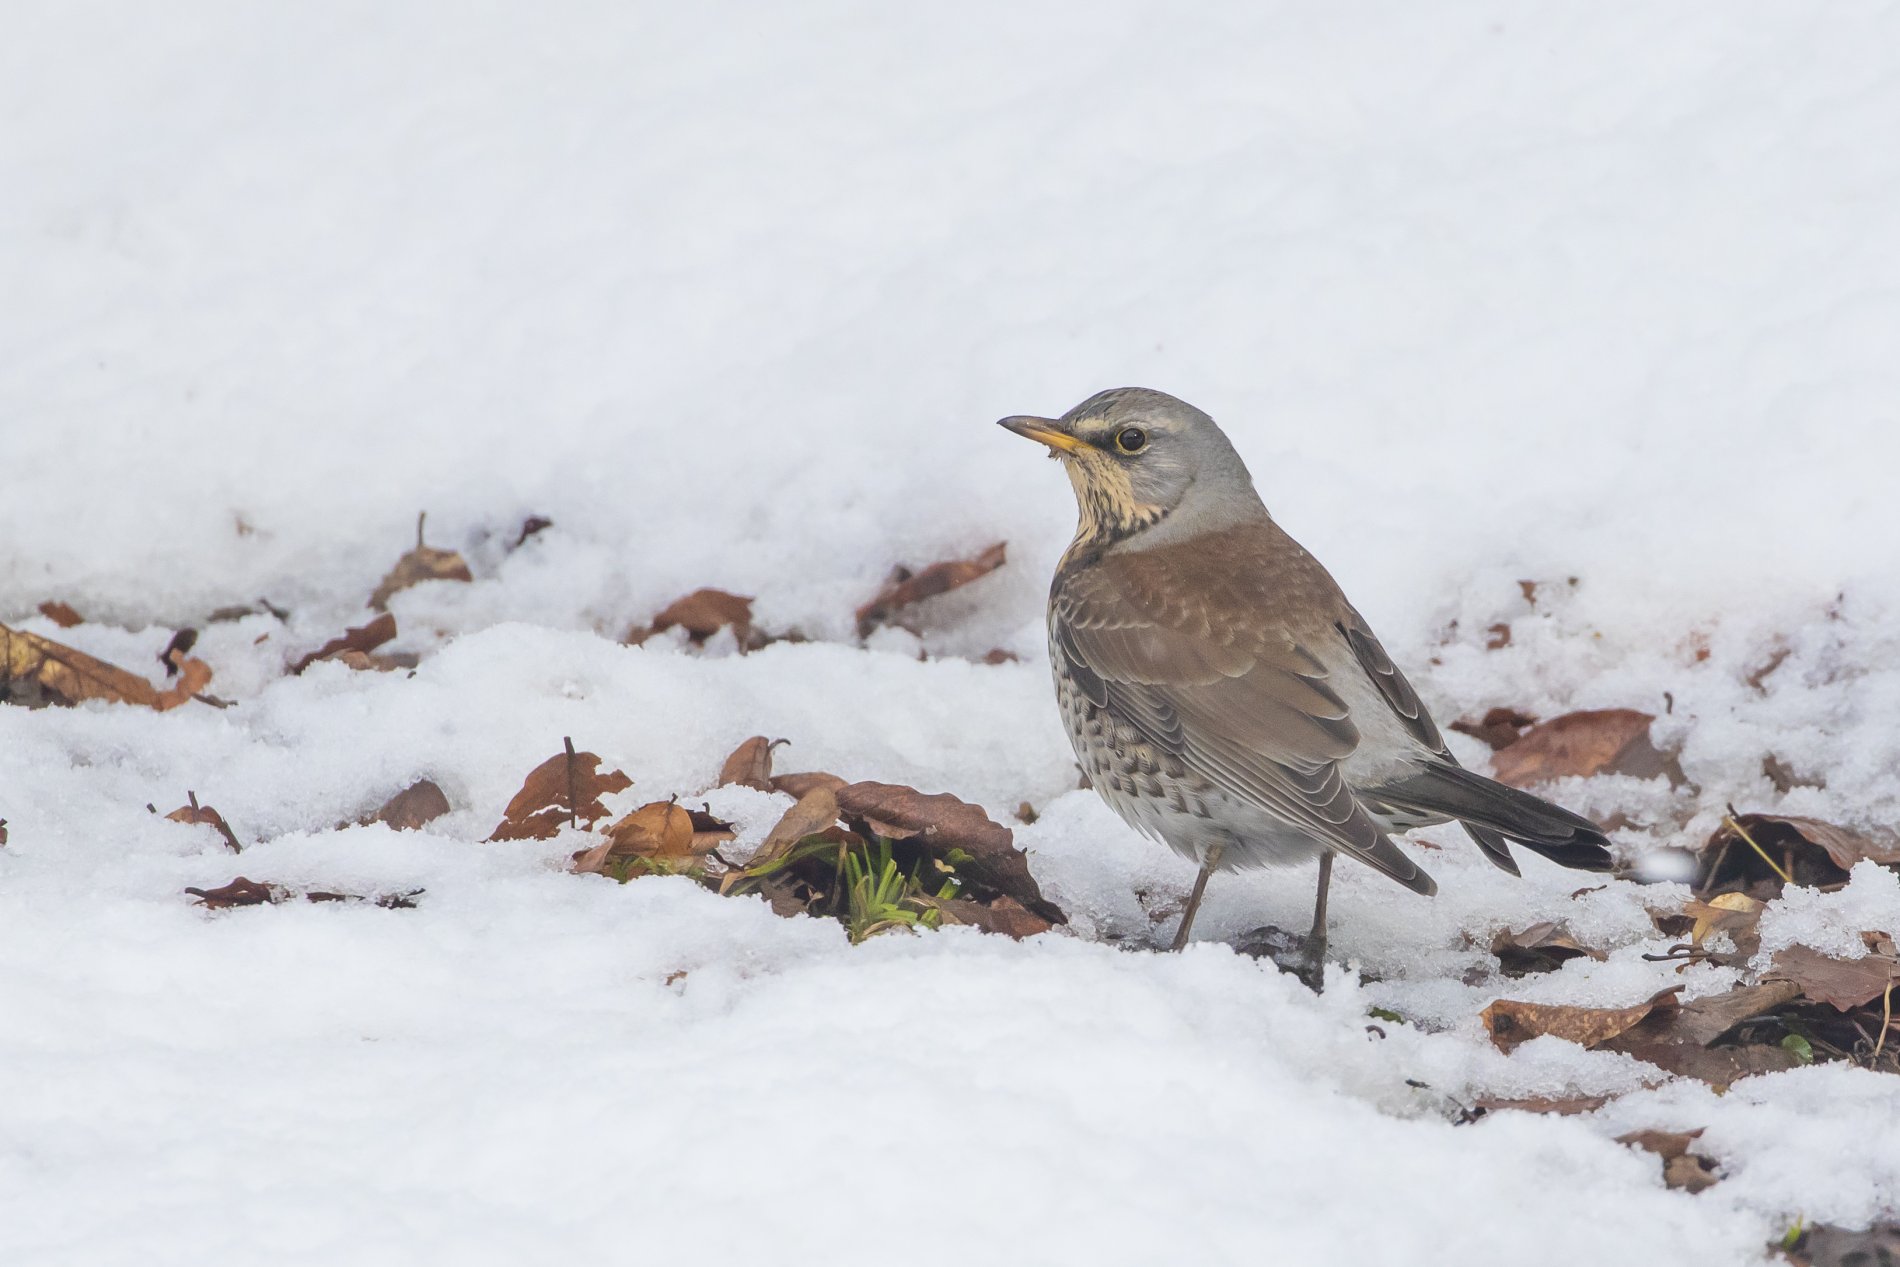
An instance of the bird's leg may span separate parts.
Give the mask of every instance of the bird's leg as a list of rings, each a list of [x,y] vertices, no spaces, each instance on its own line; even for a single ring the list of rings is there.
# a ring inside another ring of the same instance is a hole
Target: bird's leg
[[[1302,980],[1317,992],[1322,988],[1324,963],[1327,944],[1327,911],[1331,872],[1334,854],[1329,849],[1320,856],[1317,889],[1312,928],[1307,939],[1304,970],[1300,975]]]
[[[1211,875],[1219,863],[1223,850],[1221,842],[1214,842],[1206,852],[1202,866],[1197,876],[1188,899],[1171,950],[1179,952],[1187,944],[1192,925]]]

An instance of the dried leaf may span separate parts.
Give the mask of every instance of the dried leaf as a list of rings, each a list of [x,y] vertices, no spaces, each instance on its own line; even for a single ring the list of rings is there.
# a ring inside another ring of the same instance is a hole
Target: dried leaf
[[[1490,952],[1499,959],[1502,974],[1519,978],[1530,973],[1555,970],[1570,959],[1586,957],[1601,961],[1607,959],[1607,952],[1583,946],[1556,922],[1542,922],[1518,931],[1501,930],[1493,939]]]
[[[550,839],[572,821],[589,825],[609,814],[600,798],[632,787],[632,781],[619,770],[599,771],[601,757],[590,752],[575,752],[569,740],[565,751],[540,764],[529,774],[488,840]]]
[[[632,630],[623,641],[629,645],[638,645],[650,637],[676,626],[683,628],[694,645],[702,645],[722,628],[731,627],[741,651],[764,645],[764,640],[756,636],[751,620],[752,599],[713,588],[703,588],[675,601],[657,615],[649,626]]]
[[[998,542],[970,559],[935,563],[914,573],[901,567],[873,599],[856,610],[859,637],[868,636],[874,629],[890,620],[900,609],[967,584],[999,568],[1006,560],[1006,543]]]
[[[811,791],[821,787],[828,788],[834,791],[847,785],[848,781],[827,772],[803,772],[776,776],[770,780],[771,790],[784,793],[801,799]]]
[[[771,750],[786,740],[768,740],[765,736],[754,736],[741,743],[725,761],[720,772],[716,786],[738,785],[750,787],[763,791],[773,791]]]
[[[216,809],[206,805],[200,805],[194,793],[188,792],[188,804],[173,811],[165,816],[167,820],[192,825],[204,825],[212,827],[223,839],[232,852],[241,852],[241,845],[224,818]]]
[[[1794,1055],[1776,1045],[1716,1046],[1717,1042],[1746,1021],[1769,1014],[1799,997],[1799,989],[1786,981],[1743,987],[1692,1001],[1677,1008],[1659,1009],[1637,1025],[1605,1042],[1603,1049],[1622,1052],[1675,1074],[1693,1077],[1721,1088],[1744,1076],[1790,1068],[1799,1062]]]
[[[691,813],[674,802],[651,802],[640,807],[613,824],[608,830],[613,854],[620,856],[638,856],[674,859],[693,856],[695,833]]]
[[[8,839],[7,828],[7,820],[0,818],[0,847],[4,847],[7,843]]]
[[[1509,1099],[1481,1096],[1476,1099],[1474,1107],[1488,1112],[1510,1110],[1563,1116],[1591,1112],[1607,1103],[1611,1097],[1603,1095],[1587,1095],[1567,1098],[1537,1098]]]
[[[1729,816],[1702,846],[1691,888],[1702,899],[1726,892],[1744,892],[1760,900],[1772,900],[1782,893],[1785,872],[1798,886],[1826,887],[1845,883],[1853,866],[1864,859],[1888,866],[1900,866],[1900,838],[1891,833],[1864,833],[1812,818],[1751,813]]]
[[[198,898],[200,905],[213,909],[217,909],[273,903],[283,900],[283,892],[274,887],[239,876],[225,885],[215,889],[187,888],[183,891]]]
[[[62,629],[69,629],[83,623],[84,618],[71,606],[61,601],[50,600],[39,604],[38,610],[44,616]]]
[[[167,711],[186,702],[209,683],[213,674],[205,662],[173,653],[167,663],[180,674],[177,683],[162,692],[144,678],[46,638],[0,625],[0,700],[32,708],[52,704],[71,705],[95,698]]]
[[[1054,924],[1066,923],[1066,916],[1043,896],[1008,828],[994,822],[982,809],[949,794],[924,794],[905,786],[862,781],[837,789],[837,800],[842,813],[910,834],[940,860],[952,863],[959,878],[1015,899],[1030,911]],[[947,856],[956,849],[969,856],[957,861]]]
[[[1501,750],[1517,742],[1525,730],[1536,724],[1537,718],[1514,708],[1497,707],[1487,711],[1481,720],[1474,722],[1464,719],[1452,722],[1451,729],[1474,737],[1485,743],[1494,751]]]
[[[1500,781],[1520,788],[1563,777],[1620,774],[1646,779],[1667,774],[1673,784],[1682,779],[1673,759],[1655,748],[1650,738],[1651,715],[1626,708],[1573,712],[1539,724],[1493,756],[1494,776]]]
[[[383,823],[395,830],[415,830],[450,812],[451,806],[442,790],[430,780],[424,779],[415,782],[394,796],[366,821]]]
[[[719,819],[706,810],[688,811],[694,835],[692,852],[697,855],[706,854],[720,845],[737,838],[733,823]]]
[[[800,798],[779,820],[747,864],[746,871],[757,873],[780,861],[802,840],[837,825],[840,812],[837,798],[832,789],[826,786],[817,786]],[[739,873],[735,872],[726,877],[726,881],[735,881]],[[722,883],[722,892],[732,888],[732,883]]]
[[[1507,1052],[1532,1038],[1550,1034],[1590,1049],[1625,1032],[1660,1008],[1673,1006],[1675,994],[1683,988],[1679,986],[1660,992],[1641,1004],[1623,1008],[1595,1008],[1497,999],[1480,1016],[1493,1043],[1499,1050]]]
[[[313,663],[351,652],[367,654],[395,637],[398,631],[395,616],[386,612],[363,626],[346,629],[345,633],[302,657],[289,667],[288,672],[292,675],[300,674]]]
[[[1890,988],[1900,984],[1900,959],[1891,952],[1892,942],[1887,942],[1888,953],[1871,953],[1857,959],[1837,959],[1805,946],[1791,946],[1774,954],[1772,968],[1764,976],[1764,981],[1784,981],[1794,984],[1807,999],[1829,1004],[1839,1011],[1847,1012],[1882,998]]]
[[[999,933],[1018,940],[1049,931],[1053,923],[1030,911],[1010,896],[1002,895],[987,904],[965,899],[942,899],[920,896],[916,901],[939,911],[942,924],[973,926],[990,933]]]
[[[1654,1130],[1635,1131],[1616,1137],[1617,1142],[1636,1147],[1657,1155],[1662,1159],[1664,1179],[1668,1187],[1693,1193],[1702,1191],[1718,1182],[1717,1166],[1710,1158],[1689,1151],[1690,1147],[1703,1133],[1703,1128],[1685,1132],[1669,1132]]]
[[[198,636],[197,630],[192,628],[183,628],[176,631],[166,647],[157,657],[168,678],[177,676],[190,650],[195,646]]]
[[[423,516],[418,516],[416,545],[400,559],[374,590],[369,605],[379,611],[385,610],[389,600],[395,593],[425,581],[435,580],[472,581],[472,574],[460,553],[428,547],[423,540]]]
[[[1741,950],[1745,940],[1759,946],[1758,926],[1765,904],[1742,893],[1724,893],[1706,902],[1692,900],[1685,904],[1683,913],[1694,920],[1690,933],[1693,945],[1700,946],[1712,932],[1728,932]]]
[[[510,551],[518,549],[530,539],[539,533],[554,526],[552,519],[539,515],[532,515],[524,520],[515,539],[510,547]]]

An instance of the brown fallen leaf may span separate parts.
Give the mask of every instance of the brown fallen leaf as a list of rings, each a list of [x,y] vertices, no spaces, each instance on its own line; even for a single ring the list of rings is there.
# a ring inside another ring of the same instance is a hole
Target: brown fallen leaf
[[[467,582],[473,578],[465,560],[458,552],[427,547],[424,538],[425,514],[418,516],[415,547],[401,557],[372,593],[369,605],[379,611],[385,610],[389,600],[395,593],[425,581],[444,580]]]
[[[12,703],[31,708],[52,704],[71,705],[94,699],[137,705],[165,711],[185,703],[209,684],[213,674],[206,663],[174,653],[167,662],[178,675],[178,681],[163,691],[144,678],[49,639],[0,625],[0,703]]]
[[[1623,1008],[1595,1008],[1556,1004],[1540,1004],[1500,999],[1481,1012],[1481,1019],[1495,1047],[1506,1053],[1534,1037],[1553,1035],[1592,1049],[1629,1029],[1661,1007],[1673,1007],[1675,995],[1684,987],[1678,986],[1659,992],[1643,1003]]]
[[[383,823],[398,831],[418,829],[451,811],[451,806],[442,790],[432,781],[421,778],[394,796],[365,821]]]
[[[426,890],[416,889],[399,893],[379,894],[359,894],[329,891],[310,891],[303,894],[304,900],[313,903],[339,902],[368,904],[387,909],[414,909],[418,905],[417,900]]]
[[[1534,716],[1512,708],[1496,707],[1487,711],[1478,722],[1462,719],[1450,723],[1452,730],[1472,736],[1487,744],[1494,752],[1516,743],[1525,730],[1535,725],[1537,720]]]
[[[571,739],[564,739],[565,751],[548,759],[531,771],[488,840],[552,839],[565,825],[591,824],[609,814],[599,798],[632,787],[632,780],[618,770],[601,771],[598,754],[574,751]]]
[[[672,866],[697,858],[718,842],[708,833],[704,839],[695,829],[693,814],[673,801],[645,804],[614,823],[601,843],[576,855],[573,869],[580,873],[603,873],[615,862],[656,862]],[[629,878],[638,871],[625,871],[621,878]],[[704,849],[698,848],[703,838],[706,844]]]
[[[694,834],[693,853],[702,855],[710,852],[720,845],[736,838],[734,823],[719,819],[704,808],[697,810],[688,811]]]
[[[7,820],[0,818],[0,847],[4,847],[7,843],[8,839],[7,830]]]
[[[1483,1096],[1477,1097],[1474,1107],[1488,1112],[1506,1110],[1563,1116],[1591,1112],[1609,1102],[1610,1097],[1605,1095],[1586,1095],[1566,1098],[1534,1098],[1512,1099]]]
[[[1628,709],[1575,711],[1537,725],[1493,756],[1493,773],[1499,781],[1521,788],[1563,777],[1620,774],[1646,779],[1667,775],[1673,785],[1682,780],[1673,758],[1656,749],[1650,738],[1651,715]]]
[[[1856,959],[1837,959],[1805,946],[1791,946],[1775,953],[1770,970],[1764,974],[1764,981],[1785,981],[1793,984],[1810,1000],[1829,1004],[1839,1011],[1848,1012],[1884,997],[1887,991],[1900,984],[1900,958],[1893,953],[1893,942],[1882,939],[1883,949]]]
[[[396,637],[398,631],[395,616],[385,612],[363,626],[350,628],[343,634],[297,660],[287,670],[290,675],[299,675],[313,663],[349,652],[368,653]]]
[[[815,788],[824,787],[834,790],[847,786],[848,781],[836,775],[824,772],[802,772],[775,776],[770,781],[770,790],[784,793],[800,799]]]
[[[49,600],[39,604],[38,609],[41,614],[62,629],[69,629],[83,623],[84,619],[74,608],[62,601]]]
[[[518,549],[539,533],[554,526],[553,520],[539,514],[527,517],[522,523],[514,541],[509,548],[511,552]]]
[[[772,741],[764,736],[754,736],[742,742],[724,762],[715,786],[740,785],[768,792],[773,790],[772,771],[772,749],[788,741],[781,739]]]
[[[935,563],[915,572],[900,566],[875,597],[857,609],[856,615],[859,637],[865,637],[880,625],[887,623],[900,609],[967,584],[1001,567],[1006,560],[1006,543],[998,542],[969,559]]]
[[[1704,1190],[1719,1181],[1718,1167],[1712,1159],[1689,1151],[1692,1144],[1704,1133],[1702,1128],[1685,1132],[1670,1132],[1655,1130],[1634,1131],[1616,1137],[1616,1142],[1642,1149],[1662,1158],[1665,1186],[1694,1193]]]
[[[730,873],[722,880],[721,892],[729,891],[743,874],[760,874],[784,859],[801,840],[837,826],[840,813],[837,797],[830,787],[821,785],[812,788],[790,807],[768,834],[743,870]]]
[[[1000,895],[987,904],[965,899],[940,899],[920,894],[916,901],[939,912],[943,924],[973,926],[990,933],[999,933],[1017,940],[1049,931],[1053,923],[1031,911],[1009,896]]]
[[[1753,957],[1760,945],[1759,923],[1764,907],[1763,903],[1742,893],[1724,893],[1706,902],[1690,899],[1680,913],[1668,914],[1651,911],[1652,924],[1667,935],[1690,937],[1688,942],[1672,946],[1666,955],[1645,955],[1646,959],[1657,961],[1680,961],[1679,972],[1693,962],[1709,962],[1724,966],[1742,966]],[[1733,950],[1719,951],[1707,946],[1707,940],[1716,933],[1726,934],[1734,945]]]
[[[165,815],[167,820],[191,825],[204,825],[212,827],[221,837],[232,852],[241,852],[241,845],[224,818],[215,808],[200,805],[194,792],[188,791],[188,804]]]
[[[622,641],[627,645],[639,645],[651,637],[675,626],[683,628],[694,645],[702,645],[721,629],[730,627],[741,651],[755,650],[766,642],[756,634],[751,619],[752,599],[714,588],[701,588],[677,600],[661,611],[648,626],[634,628]]]
[[[1010,829],[993,822],[982,809],[948,794],[925,794],[906,786],[861,781],[836,790],[842,814],[878,824],[879,834],[890,836],[897,830],[913,836],[940,861],[953,867],[958,878],[992,892],[971,894],[980,898],[1005,894],[1053,925],[1067,922],[1062,910],[1044,898]]]
[[[1702,900],[1726,892],[1743,892],[1762,901],[1779,897],[1786,882],[1812,887],[1825,887],[1845,883],[1853,866],[1865,859],[1887,866],[1900,866],[1900,837],[1888,832],[1866,833],[1812,818],[1754,813],[1730,814],[1701,848],[1691,889]]]
[[[991,666],[1020,662],[1020,657],[1013,652],[1000,648],[993,648],[981,658],[981,663]]]
[[[1636,1025],[1601,1044],[1604,1050],[1619,1051],[1678,1075],[1699,1079],[1721,1088],[1744,1076],[1794,1067],[1800,1059],[1780,1046],[1761,1043],[1717,1045],[1719,1041],[1750,1020],[1768,1015],[1798,998],[1800,989],[1785,981],[1742,987],[1670,1008],[1659,1008]]]
[[[1601,961],[1608,957],[1604,951],[1584,946],[1556,922],[1546,921],[1518,931],[1500,930],[1491,943],[1491,953],[1499,959],[1501,972],[1506,976],[1519,977],[1536,972],[1554,971],[1570,959],[1586,957]]]
[[[284,894],[273,886],[240,876],[225,885],[212,889],[189,887],[183,891],[198,898],[200,905],[213,909],[218,909],[274,903],[282,900]]]

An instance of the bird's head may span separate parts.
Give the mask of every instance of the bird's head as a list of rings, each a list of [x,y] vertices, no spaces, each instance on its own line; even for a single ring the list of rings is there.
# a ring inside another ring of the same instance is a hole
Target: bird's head
[[[1222,431],[1206,413],[1176,398],[1147,388],[1122,388],[1099,392],[1056,419],[1017,415],[999,420],[999,425],[1045,445],[1063,462],[1075,490],[1080,513],[1077,543],[1105,544],[1124,539],[1178,515],[1198,517],[1259,509],[1259,502],[1244,464]]]

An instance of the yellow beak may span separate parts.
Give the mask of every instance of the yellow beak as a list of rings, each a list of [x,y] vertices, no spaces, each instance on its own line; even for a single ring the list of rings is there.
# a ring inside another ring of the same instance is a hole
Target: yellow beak
[[[1000,419],[997,425],[1056,450],[1067,452],[1079,452],[1087,447],[1084,443],[1061,429],[1054,420],[1030,416],[1013,416]]]

